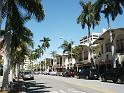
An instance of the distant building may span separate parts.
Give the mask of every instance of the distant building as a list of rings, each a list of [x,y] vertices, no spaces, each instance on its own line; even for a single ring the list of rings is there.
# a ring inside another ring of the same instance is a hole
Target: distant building
[[[30,65],[30,61],[28,57],[26,57],[26,59],[24,61],[23,68],[24,70],[28,70]]]
[[[101,33],[93,33],[89,36],[91,37],[85,36],[80,39],[80,44],[83,45],[88,45],[89,44],[89,40],[91,40],[91,44],[93,44],[94,41],[99,38],[99,37]]]

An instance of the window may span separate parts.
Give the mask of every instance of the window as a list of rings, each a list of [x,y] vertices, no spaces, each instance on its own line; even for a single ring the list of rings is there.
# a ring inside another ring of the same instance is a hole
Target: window
[[[106,43],[105,45],[106,49],[106,52],[111,52],[111,44],[110,43]]]
[[[121,38],[116,41],[117,47],[116,52],[119,53],[124,53],[124,38]]]
[[[93,35],[93,37],[98,37],[98,35]]]

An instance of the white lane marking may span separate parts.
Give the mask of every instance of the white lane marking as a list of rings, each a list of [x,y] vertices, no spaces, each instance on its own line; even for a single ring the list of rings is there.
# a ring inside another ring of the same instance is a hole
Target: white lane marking
[[[70,93],[72,93],[72,92],[75,93],[87,93],[85,92],[80,91],[73,89],[68,89],[69,92],[70,90]],[[59,92],[55,91],[48,92],[51,93],[68,93],[62,90],[59,90]]]
[[[60,92],[52,91],[50,92],[48,93],[58,93]]]
[[[68,93],[62,90],[58,90],[62,93]]]
[[[75,91],[75,89],[74,88],[71,88],[67,89],[67,91]]]
[[[80,93],[87,93],[85,92],[77,91],[73,91],[71,92]]]

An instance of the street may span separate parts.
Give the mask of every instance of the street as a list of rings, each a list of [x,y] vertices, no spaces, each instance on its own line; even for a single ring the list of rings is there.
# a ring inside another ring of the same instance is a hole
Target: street
[[[25,81],[26,93],[124,93],[123,91],[124,87],[124,85],[122,84],[117,84],[105,82],[101,82],[98,80],[90,80],[80,79],[65,77],[58,76],[42,75],[35,75],[35,80],[29,80]]]

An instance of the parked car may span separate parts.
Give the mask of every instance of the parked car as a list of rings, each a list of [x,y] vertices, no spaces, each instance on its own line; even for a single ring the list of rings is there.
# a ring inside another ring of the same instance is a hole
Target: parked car
[[[50,72],[48,71],[44,71],[43,74],[46,75],[50,75]]]
[[[99,77],[98,71],[95,69],[91,69],[87,68],[89,69],[83,69],[79,72],[77,73],[77,77],[78,79],[82,78],[89,79],[98,79]]]
[[[23,80],[29,80],[27,79],[34,80],[34,76],[32,71],[28,70],[27,70],[23,72],[22,75]]]
[[[50,75],[56,76],[57,75],[57,71],[52,71],[51,70]]]
[[[124,68],[114,68],[107,70],[105,73],[101,74],[101,81],[106,82],[107,80],[111,80],[115,83],[123,83],[124,81]]]
[[[74,77],[75,75],[75,71],[72,69],[65,69],[67,70],[63,71],[62,76],[67,77]]]

